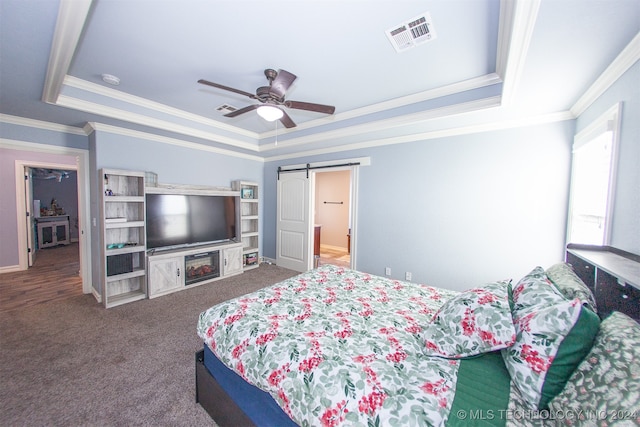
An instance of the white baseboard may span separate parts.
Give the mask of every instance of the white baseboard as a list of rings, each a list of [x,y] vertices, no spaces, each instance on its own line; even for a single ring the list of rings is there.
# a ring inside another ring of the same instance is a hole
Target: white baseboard
[[[0,267],[0,274],[4,273],[8,273],[22,271],[24,270],[21,270],[19,265],[12,265],[14,266],[10,266]]]
[[[275,259],[273,259],[266,257],[261,257],[261,262],[274,265],[277,265]]]
[[[96,289],[92,287],[91,290],[91,292],[94,297],[97,301],[98,303],[102,303],[102,299],[100,294],[96,291]]]

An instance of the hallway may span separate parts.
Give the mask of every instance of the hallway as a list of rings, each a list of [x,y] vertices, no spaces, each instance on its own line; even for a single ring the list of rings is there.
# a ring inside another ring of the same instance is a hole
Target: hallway
[[[38,304],[53,300],[66,298],[82,294],[82,279],[79,274],[79,243],[72,243],[65,246],[61,245],[56,247],[38,250],[34,265],[25,271],[0,274],[0,311],[8,311]]]

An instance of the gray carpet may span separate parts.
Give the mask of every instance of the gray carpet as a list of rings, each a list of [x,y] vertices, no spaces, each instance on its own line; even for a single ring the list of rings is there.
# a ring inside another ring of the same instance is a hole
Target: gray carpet
[[[89,294],[0,314],[0,425],[7,426],[125,426],[138,425],[177,426],[216,425],[201,406],[195,403],[194,353],[203,346],[195,331],[198,315],[212,305],[280,281],[298,273],[264,263],[258,268],[237,276],[154,299],[141,301],[105,310]]]

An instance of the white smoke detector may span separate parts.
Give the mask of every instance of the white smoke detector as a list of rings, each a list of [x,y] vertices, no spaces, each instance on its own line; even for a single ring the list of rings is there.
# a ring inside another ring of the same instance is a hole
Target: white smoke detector
[[[403,52],[416,46],[436,39],[436,34],[429,11],[417,16],[397,25],[386,31],[387,36],[397,52]]]
[[[113,75],[109,74],[102,74],[102,80],[106,83],[116,86],[120,84],[120,79],[117,77]]]

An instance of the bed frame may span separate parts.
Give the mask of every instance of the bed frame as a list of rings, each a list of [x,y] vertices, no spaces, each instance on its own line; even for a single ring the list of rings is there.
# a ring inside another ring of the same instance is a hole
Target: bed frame
[[[204,365],[204,350],[199,350],[195,354],[196,388],[196,403],[200,404],[220,427],[256,427],[252,421],[237,405],[222,388]]]

